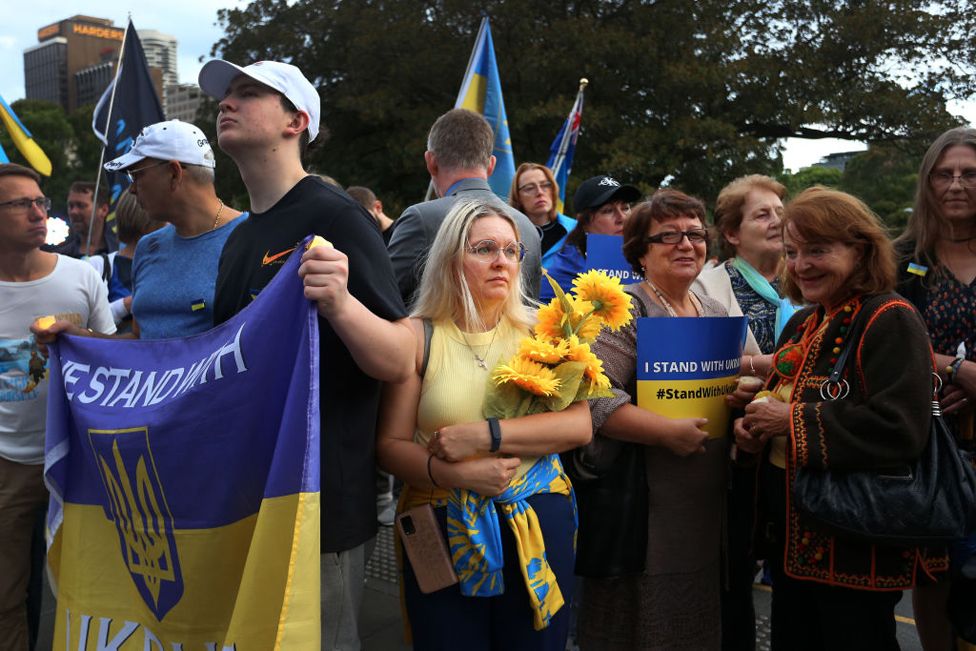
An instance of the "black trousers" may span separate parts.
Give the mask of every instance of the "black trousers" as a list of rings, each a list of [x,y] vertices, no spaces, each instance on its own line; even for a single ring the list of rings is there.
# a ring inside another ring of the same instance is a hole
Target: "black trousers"
[[[812,581],[792,579],[783,571],[786,506],[785,471],[767,463],[763,469],[763,488],[769,510],[768,515],[775,535],[769,560],[773,583],[771,630],[772,651],[896,651],[900,648],[897,641],[894,609],[902,595],[901,591],[872,591],[832,586]]]
[[[726,570],[721,593],[722,651],[753,651],[756,647],[755,611],[753,600],[753,579],[756,571],[755,558],[752,552],[752,542],[755,514],[755,494],[757,479],[755,467],[732,466],[730,473],[730,480],[726,504],[727,516],[726,539]]]

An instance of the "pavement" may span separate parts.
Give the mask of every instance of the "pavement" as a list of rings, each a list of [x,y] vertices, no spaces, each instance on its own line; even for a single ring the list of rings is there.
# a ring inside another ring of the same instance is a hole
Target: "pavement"
[[[393,542],[393,527],[380,527],[373,555],[367,566],[367,575],[360,626],[363,651],[409,651],[412,647],[403,643],[401,618]],[[912,616],[910,593],[906,592],[896,608],[897,632],[902,651],[921,651]],[[770,649],[769,637],[771,592],[768,586],[757,584],[754,588],[754,598],[757,614],[757,651],[766,651]],[[52,648],[55,602],[46,584],[37,651],[47,651]]]

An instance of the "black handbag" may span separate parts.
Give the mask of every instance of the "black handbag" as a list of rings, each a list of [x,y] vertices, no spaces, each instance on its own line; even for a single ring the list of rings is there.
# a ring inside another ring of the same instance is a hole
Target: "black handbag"
[[[914,464],[893,470],[837,471],[799,467],[791,488],[793,503],[798,509],[835,532],[875,543],[898,545],[917,545],[945,543],[964,536],[976,526],[976,475],[970,462],[959,450],[941,415],[936,388],[933,398],[930,434],[925,450]],[[826,400],[844,398],[850,387],[842,377],[842,372],[863,327],[862,319],[855,319],[850,336],[830,375],[821,388],[821,396]]]
[[[577,468],[578,459],[572,453],[564,454],[564,467],[572,480],[577,502],[579,524],[577,536],[575,574],[582,577],[603,578],[639,574],[645,570],[648,527],[648,492],[643,445],[625,442],[620,448],[610,467],[594,478],[584,478]]]

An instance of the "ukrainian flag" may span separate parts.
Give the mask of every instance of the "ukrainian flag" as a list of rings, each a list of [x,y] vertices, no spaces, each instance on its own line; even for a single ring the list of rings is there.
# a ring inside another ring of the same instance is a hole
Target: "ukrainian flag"
[[[584,78],[580,80],[578,93],[573,106],[551,145],[549,158],[546,165],[552,172],[559,188],[559,194],[556,208],[558,212],[562,213],[564,208],[566,189],[569,175],[571,171],[576,145],[581,125],[585,88],[588,84],[588,80]]]
[[[15,146],[27,162],[39,173],[44,176],[50,176],[52,172],[52,164],[46,155],[33,139],[32,135],[10,106],[0,96],[0,121],[10,136]],[[5,163],[10,161],[0,146],[0,163]]]
[[[297,253],[253,303],[230,321],[206,333],[181,340],[127,341],[61,337],[51,356],[45,477],[52,494],[48,518],[48,563],[57,599],[55,650],[168,651],[172,649],[259,650],[320,648],[320,568],[318,334],[315,306],[304,298],[297,268],[301,253]]]
[[[515,173],[514,157],[497,64],[494,51],[489,20],[486,16],[481,23],[475,45],[454,108],[464,108],[482,114],[494,130],[495,140],[493,154],[496,159],[495,169],[488,180],[493,191],[501,197],[507,199]]]

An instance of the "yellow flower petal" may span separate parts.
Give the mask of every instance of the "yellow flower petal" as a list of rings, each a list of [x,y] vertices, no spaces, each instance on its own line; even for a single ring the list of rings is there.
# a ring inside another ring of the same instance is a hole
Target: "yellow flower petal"
[[[511,383],[535,395],[542,396],[552,396],[559,387],[559,381],[555,376],[552,370],[545,366],[516,355],[507,365],[501,365],[495,368],[492,374],[492,380],[498,385],[506,383]]]
[[[519,355],[529,360],[546,364],[558,364],[568,352],[568,343],[562,339],[550,339],[537,336],[533,338],[526,337],[520,342]]]
[[[584,377],[590,380],[589,393],[592,394],[595,389],[606,389],[610,387],[610,383],[609,378],[603,373],[603,363],[591,350],[589,344],[580,342],[579,338],[575,337],[571,337],[568,343],[568,353],[566,357],[567,361],[573,361],[585,363]]]
[[[630,322],[631,318],[631,297],[623,289],[618,278],[613,278],[600,271],[592,270],[578,275],[573,282],[576,294],[582,299],[588,301],[593,305],[594,313],[599,316],[610,329],[616,330]]]
[[[561,301],[557,298],[553,298],[548,305],[540,307],[537,313],[537,322],[534,330],[537,337],[551,340],[565,338],[565,332],[563,328],[564,318],[564,313]]]

